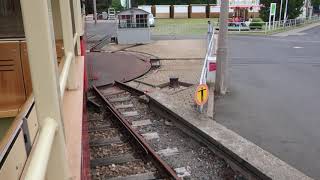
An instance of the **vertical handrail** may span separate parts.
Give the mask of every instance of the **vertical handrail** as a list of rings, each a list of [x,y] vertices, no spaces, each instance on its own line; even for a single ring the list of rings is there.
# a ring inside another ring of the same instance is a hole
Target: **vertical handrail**
[[[43,11],[37,11],[45,8],[51,11],[49,4],[45,1],[37,1],[38,6],[37,10],[33,10],[34,6],[26,0],[21,1],[27,41],[29,58],[31,69],[32,81],[35,86],[39,87],[44,84],[43,91],[35,87],[34,92],[36,102],[37,116],[40,126],[39,135],[33,150],[33,156],[30,157],[30,163],[26,170],[25,180],[44,179],[69,179],[69,173],[65,143],[64,129],[61,111],[60,102],[63,98],[67,83],[72,89],[77,88],[75,76],[75,48],[79,43],[79,20],[77,8],[80,8],[79,4],[75,3],[73,9],[77,12],[72,20],[70,5],[69,1],[60,0],[60,8],[63,37],[65,54],[65,58],[59,78],[59,83],[55,80],[56,76],[53,70],[56,65],[52,59],[55,57],[51,42],[54,37],[49,14],[42,14]],[[47,67],[51,70],[47,73],[39,64],[39,59],[44,60],[43,67]],[[77,22],[76,26],[77,31],[74,35],[72,32],[72,22]],[[39,27],[39,23],[41,23],[39,33],[34,27]],[[42,39],[38,38],[40,32]],[[41,73],[47,76],[41,77]]]
[[[61,71],[59,79],[60,87],[60,92],[61,94],[60,93],[61,98],[63,98],[66,86],[69,73],[70,67],[73,59],[73,55],[70,51],[65,57],[65,60],[62,71]]]
[[[40,130],[40,131],[36,147],[34,148],[34,152],[32,152],[36,155],[31,159],[26,175],[25,180],[38,180],[45,179],[46,170],[48,165],[49,160],[54,139],[56,132],[58,128],[58,125],[55,120],[50,118],[46,118],[43,122],[43,124]]]

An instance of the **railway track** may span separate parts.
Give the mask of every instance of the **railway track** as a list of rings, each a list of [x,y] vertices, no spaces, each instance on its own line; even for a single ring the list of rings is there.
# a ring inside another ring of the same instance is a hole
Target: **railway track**
[[[172,122],[156,114],[148,107],[147,102],[141,91],[131,88],[120,83],[116,83],[115,85],[111,86],[97,88],[93,86],[89,101],[93,108],[89,109],[89,137],[91,172],[92,179],[106,179],[110,178],[121,179],[176,179],[180,178],[203,179],[235,179],[242,176],[232,170],[227,163],[213,153],[207,148],[179,130]]]
[[[91,178],[94,179],[142,179],[178,179],[178,177],[172,169],[163,161],[159,157],[144,141],[143,138],[138,135],[117,113],[105,98],[108,98],[122,92],[123,91],[118,91],[112,88],[109,94],[100,94],[101,92],[96,89],[96,94],[89,99],[89,101],[93,106],[89,110],[89,117],[88,119],[89,127],[88,131],[89,135],[90,159]],[[122,106],[126,108],[130,106]],[[105,109],[102,107],[108,107]]]

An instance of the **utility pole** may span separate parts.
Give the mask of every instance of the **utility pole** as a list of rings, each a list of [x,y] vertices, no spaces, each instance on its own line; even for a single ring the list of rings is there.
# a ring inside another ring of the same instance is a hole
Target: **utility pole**
[[[215,87],[217,94],[225,94],[227,90],[228,81],[228,52],[227,47],[228,27],[229,7],[229,0],[221,0],[220,10],[219,25],[218,43],[216,44],[218,45],[217,52],[217,67]]]
[[[280,7],[279,21],[279,24],[281,24],[282,13],[283,1],[284,0],[281,0]]]
[[[94,12],[93,17],[96,25],[97,21],[97,11],[96,4],[96,0],[93,0],[93,10]]]
[[[287,19],[287,12],[288,4],[288,0],[286,0],[285,12],[284,17],[284,27]]]

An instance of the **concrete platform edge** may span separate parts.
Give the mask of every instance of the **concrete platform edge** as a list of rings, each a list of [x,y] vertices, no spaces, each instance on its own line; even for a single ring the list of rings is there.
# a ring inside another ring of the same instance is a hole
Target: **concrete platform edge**
[[[213,120],[196,113],[191,110],[180,108],[182,106],[169,99],[171,98],[165,94],[156,91],[147,95],[150,100],[149,105],[155,112],[172,120],[176,125],[180,129],[191,136],[197,139],[218,155],[225,159],[233,168],[241,172],[250,179],[289,179],[293,180],[312,179],[303,173],[251,142],[234,132]]]

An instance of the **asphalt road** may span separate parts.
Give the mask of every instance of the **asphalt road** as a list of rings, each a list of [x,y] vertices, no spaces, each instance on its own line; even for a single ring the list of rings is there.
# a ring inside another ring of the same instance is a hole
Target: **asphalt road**
[[[229,38],[231,65],[231,93],[224,97],[219,99],[216,104],[216,120],[246,138],[315,179],[320,179],[320,26],[303,32],[305,34],[298,36],[278,37],[232,36]]]

